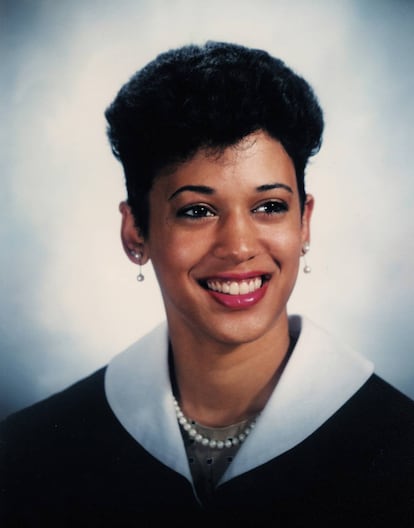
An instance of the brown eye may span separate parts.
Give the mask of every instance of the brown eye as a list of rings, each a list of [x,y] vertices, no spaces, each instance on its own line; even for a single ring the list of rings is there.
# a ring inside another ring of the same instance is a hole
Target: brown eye
[[[257,207],[252,211],[255,213],[263,213],[267,215],[280,214],[286,212],[288,208],[287,204],[284,202],[273,200],[264,203]]]
[[[182,217],[186,217],[195,219],[200,218],[210,217],[215,216],[211,209],[204,205],[191,205],[193,206],[186,207],[182,209],[178,212],[178,216]]]

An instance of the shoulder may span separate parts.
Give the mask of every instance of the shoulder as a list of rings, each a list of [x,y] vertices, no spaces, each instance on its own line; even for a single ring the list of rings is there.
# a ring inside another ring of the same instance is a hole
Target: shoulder
[[[223,500],[237,500],[237,495],[248,490],[252,500],[261,505],[263,511],[273,510],[278,503],[280,516],[295,516],[304,524],[323,526],[351,526],[355,519],[364,519],[365,526],[414,526],[414,504],[413,500],[414,474],[414,402],[374,373],[334,414],[306,439],[280,456],[226,484],[221,488]],[[297,508],[299,496],[301,508]]]
[[[365,383],[313,436],[318,439],[327,438],[332,445],[341,446],[342,451],[348,453],[350,461],[357,460],[356,453],[364,457],[369,455],[377,467],[383,464],[388,466],[387,471],[393,472],[392,465],[399,471],[410,468],[410,472],[414,472],[414,402],[402,393],[374,373]],[[408,464],[404,464],[405,457]]]
[[[398,492],[402,496],[410,493],[414,484],[414,402],[409,398],[374,373],[367,381],[324,425],[315,435],[315,441],[321,440],[327,450],[332,450],[341,460],[342,467],[352,474],[355,487],[357,476],[366,484],[366,489],[375,489],[377,498],[384,492],[384,500],[392,494]],[[380,491],[376,488],[381,482]]]
[[[383,434],[391,431],[398,432],[402,434],[414,434],[414,401],[374,373],[367,381],[348,401],[338,412],[336,418],[357,421],[361,427],[365,424],[366,428],[371,429],[373,434],[380,432]]]
[[[410,476],[410,482],[414,483],[414,401],[376,375],[373,375],[338,413],[348,424],[348,428],[352,433],[355,443],[358,437],[364,439],[362,443],[369,449],[375,449],[376,455],[375,461],[378,467],[382,466],[385,474],[396,477],[404,473]],[[337,416],[340,422],[341,417]]]
[[[21,434],[29,434],[33,431],[41,432],[42,430],[50,428],[56,429],[77,419],[81,419],[91,408],[95,409],[105,402],[104,388],[104,377],[106,368],[102,368],[88,377],[79,381],[62,391],[11,415],[0,424],[2,434],[1,439],[4,435]]]
[[[11,469],[30,464],[35,460],[51,460],[60,453],[73,451],[79,446],[83,446],[81,452],[85,451],[85,446],[94,444],[101,437],[117,433],[119,429],[119,424],[107,403],[104,387],[104,381],[106,368],[102,368],[87,378],[83,379],[64,390],[44,400],[22,410],[10,416],[0,424],[0,441],[2,457],[6,457],[4,464]]]

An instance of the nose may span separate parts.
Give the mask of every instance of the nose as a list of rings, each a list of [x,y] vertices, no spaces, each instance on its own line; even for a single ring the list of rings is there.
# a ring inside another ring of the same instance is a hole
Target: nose
[[[233,264],[238,264],[254,258],[258,254],[259,248],[259,240],[257,230],[250,215],[236,212],[229,214],[218,222],[213,254],[217,258],[223,260],[227,260]]]

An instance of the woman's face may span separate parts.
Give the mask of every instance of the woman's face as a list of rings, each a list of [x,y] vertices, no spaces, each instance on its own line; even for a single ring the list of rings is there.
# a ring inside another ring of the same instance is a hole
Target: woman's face
[[[312,198],[308,197],[302,218],[293,163],[281,144],[261,131],[251,135],[235,147],[228,147],[220,157],[207,155],[202,150],[191,160],[181,165],[171,175],[159,177],[155,182],[149,196],[150,208],[149,235],[144,244],[144,256],[151,259],[159,282],[170,327],[176,331],[190,332],[197,338],[235,345],[254,341],[274,330],[281,318],[285,319],[287,302],[296,280],[301,252],[304,242],[309,240],[309,222],[313,204]]]

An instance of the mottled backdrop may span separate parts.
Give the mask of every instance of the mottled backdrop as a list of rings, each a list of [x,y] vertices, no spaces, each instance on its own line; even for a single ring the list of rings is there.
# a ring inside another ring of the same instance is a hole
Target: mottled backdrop
[[[409,0],[271,0],[116,0],[0,0],[1,69],[0,316],[0,412],[1,416],[48,395],[96,369],[163,318],[160,297],[151,271],[146,267],[147,280],[141,285],[135,281],[136,270],[123,254],[119,240],[119,216],[116,205],[125,197],[121,168],[111,154],[105,136],[104,109],[131,74],[159,52],[178,45],[210,39],[230,40],[270,50],[307,78],[315,88],[326,113],[325,145],[310,166],[307,177],[309,190],[317,197],[309,262],[314,270],[310,276],[301,275],[289,309],[304,313],[375,362],[379,373],[406,393],[414,397],[414,279],[413,195],[412,168],[414,105],[413,99],[414,3]]]

